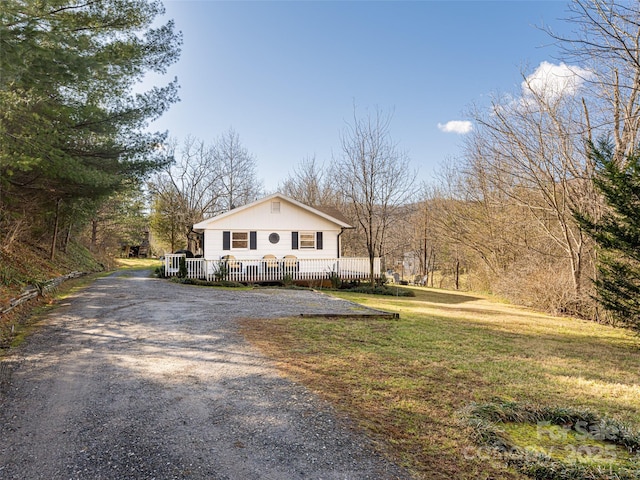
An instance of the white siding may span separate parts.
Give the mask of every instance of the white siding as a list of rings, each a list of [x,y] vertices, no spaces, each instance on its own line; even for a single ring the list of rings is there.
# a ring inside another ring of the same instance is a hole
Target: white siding
[[[338,236],[341,230],[335,223],[323,218],[284,200],[276,199],[281,204],[279,213],[272,212],[271,201],[260,203],[250,208],[239,211],[237,215],[228,215],[220,219],[214,219],[210,222],[211,228],[204,229],[204,253],[206,259],[214,260],[226,255],[233,255],[238,258],[259,259],[268,254],[281,258],[287,255],[294,255],[300,258],[331,258],[338,257]],[[223,231],[257,231],[257,250],[241,249],[223,250]],[[292,249],[291,232],[323,232],[323,249]],[[270,243],[269,238],[270,233],[277,233],[280,237],[279,243],[274,244]]]
[[[260,259],[265,255],[270,254],[274,255],[278,258],[282,258],[286,255],[294,255],[300,258],[333,258],[338,257],[337,239],[339,231],[323,230],[323,249],[292,249],[292,231],[278,230],[252,230],[257,232],[257,250],[243,249],[239,249],[223,250],[223,230],[205,230],[205,246],[204,250],[206,259],[218,259],[224,255],[233,255],[238,258],[256,259]],[[279,243],[275,244],[270,243],[269,236],[272,233],[277,233],[280,237]],[[305,231],[316,232],[322,230],[300,230]]]
[[[336,230],[336,224],[286,201],[280,199],[280,213],[272,213],[270,200],[239,212],[235,215],[229,215],[220,219],[212,219],[211,226],[217,230],[260,230],[283,231],[313,231]]]

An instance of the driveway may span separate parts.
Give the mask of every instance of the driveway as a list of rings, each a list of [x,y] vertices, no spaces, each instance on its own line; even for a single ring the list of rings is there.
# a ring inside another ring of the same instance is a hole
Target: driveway
[[[148,272],[124,272],[96,280],[94,284],[52,310],[25,344],[0,363],[0,479],[8,479],[302,479],[407,479],[411,476],[375,453],[368,439],[328,405],[306,389],[279,376],[273,365],[239,336],[236,319],[244,317],[269,318],[304,314],[365,313],[364,308],[311,291],[267,289],[235,291],[181,285],[148,277]]]

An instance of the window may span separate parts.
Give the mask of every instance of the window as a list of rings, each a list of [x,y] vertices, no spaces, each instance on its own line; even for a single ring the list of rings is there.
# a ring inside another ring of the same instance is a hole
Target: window
[[[250,232],[242,231],[238,232],[224,231],[222,233],[222,242],[223,250],[242,249],[249,249],[253,250],[257,249],[257,231],[251,231]]]
[[[280,213],[280,206],[281,206],[279,201],[274,201],[272,202],[271,203],[271,213]]]
[[[316,232],[300,232],[299,237],[299,245],[300,249],[316,249]]]
[[[231,244],[232,249],[247,249],[249,245],[248,244],[249,235],[248,232],[232,232],[231,235],[232,239]]]
[[[291,247],[293,250],[302,249],[312,249],[323,250],[323,232],[295,232],[295,231],[291,233],[291,237],[292,243]]]
[[[270,243],[272,244],[276,244],[279,242],[280,238],[279,234],[274,232],[275,233],[271,233],[268,238]]]

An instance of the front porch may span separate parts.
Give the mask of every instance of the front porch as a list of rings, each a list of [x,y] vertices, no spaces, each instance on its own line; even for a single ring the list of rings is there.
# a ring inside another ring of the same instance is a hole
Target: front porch
[[[279,282],[306,283],[328,281],[335,277],[343,281],[368,280],[370,272],[369,258],[350,258],[302,259],[289,256],[284,258],[245,259],[232,257],[223,258],[216,260],[206,260],[202,258],[186,258],[184,254],[167,254],[164,260],[165,277],[178,276],[180,271],[180,259],[185,258],[186,274],[186,278],[200,279],[211,281],[232,281],[240,283],[275,283]],[[374,258],[374,278],[378,279],[380,275],[380,258]]]

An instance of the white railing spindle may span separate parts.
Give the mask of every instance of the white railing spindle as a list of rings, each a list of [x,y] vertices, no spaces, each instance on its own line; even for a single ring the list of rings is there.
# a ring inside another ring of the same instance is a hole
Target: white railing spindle
[[[369,259],[361,257],[357,258],[349,257],[347,258],[334,258],[316,259],[286,258],[271,260],[258,259],[208,260],[200,258],[185,258],[188,278],[215,280],[227,280],[248,283],[281,282],[287,280],[295,280],[316,281],[329,279],[332,275],[336,275],[343,280],[369,279]],[[165,259],[165,276],[179,276],[180,258],[185,256],[181,254],[166,254]],[[374,278],[380,278],[380,258],[374,258]]]

